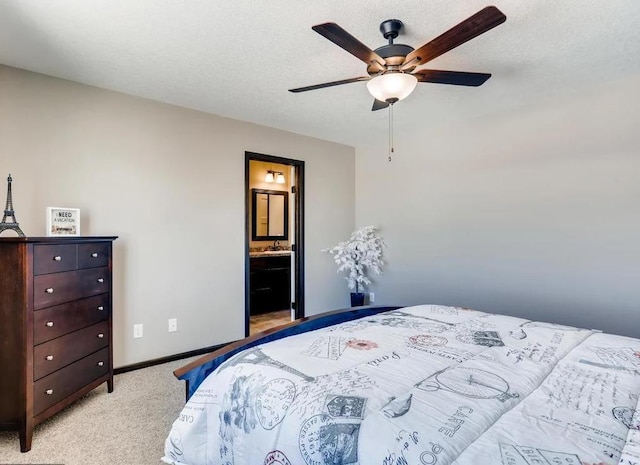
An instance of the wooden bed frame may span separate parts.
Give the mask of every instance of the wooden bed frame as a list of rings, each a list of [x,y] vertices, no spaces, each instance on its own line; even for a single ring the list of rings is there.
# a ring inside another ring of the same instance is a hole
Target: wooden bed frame
[[[180,380],[185,380],[186,396],[187,400],[191,397],[197,388],[206,377],[225,361],[243,350],[268,342],[280,339],[289,336],[306,332],[344,322],[357,319],[400,308],[396,306],[364,306],[337,310],[299,319],[286,324],[274,327],[244,339],[233,342],[174,371],[174,375]]]

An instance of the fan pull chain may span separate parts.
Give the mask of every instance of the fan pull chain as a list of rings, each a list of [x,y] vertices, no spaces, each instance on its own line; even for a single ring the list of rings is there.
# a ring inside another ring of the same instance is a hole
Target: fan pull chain
[[[388,161],[391,162],[392,160],[392,154],[394,153],[394,149],[393,126],[393,104],[390,104],[389,107],[389,152]]]

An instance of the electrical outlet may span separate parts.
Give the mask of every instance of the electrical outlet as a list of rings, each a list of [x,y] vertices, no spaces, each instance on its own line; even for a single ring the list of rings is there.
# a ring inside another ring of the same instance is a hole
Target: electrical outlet
[[[177,319],[173,318],[168,320],[168,331],[171,332],[176,332],[177,330]]]
[[[369,295],[369,303],[371,303],[375,302],[375,294],[374,292],[370,292]]]
[[[134,324],[133,327],[133,338],[142,338],[143,336],[143,324]]]

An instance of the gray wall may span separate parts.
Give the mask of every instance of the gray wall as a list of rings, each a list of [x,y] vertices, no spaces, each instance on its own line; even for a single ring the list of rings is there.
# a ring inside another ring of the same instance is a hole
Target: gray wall
[[[307,315],[347,306],[349,297],[344,282],[336,273],[332,259],[320,251],[348,236],[354,225],[354,189],[355,151],[350,147],[124,95],[3,66],[0,66],[0,199],[4,202],[6,174],[14,175],[13,196],[17,219],[28,236],[44,236],[46,206],[77,207],[81,209],[83,235],[119,235],[114,252],[114,357],[115,367],[244,338],[244,310],[245,150],[306,161],[306,277]],[[132,325],[144,323],[144,338],[132,339]],[[178,318],[178,333],[167,333],[167,318]]]
[[[384,147],[358,148],[356,158],[356,225],[377,224],[387,242],[387,269],[374,286],[377,302],[395,304],[438,303],[466,306],[488,311],[569,324],[640,337],[640,110],[640,75],[634,79],[618,82],[507,114],[494,115],[455,126],[427,128],[420,134],[405,134],[397,124],[395,161],[388,163]]]

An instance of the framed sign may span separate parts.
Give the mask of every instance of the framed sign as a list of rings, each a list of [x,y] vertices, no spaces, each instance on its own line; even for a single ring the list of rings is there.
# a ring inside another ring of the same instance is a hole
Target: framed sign
[[[76,208],[47,207],[47,213],[46,236],[80,236],[80,210]]]

